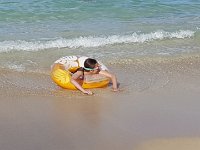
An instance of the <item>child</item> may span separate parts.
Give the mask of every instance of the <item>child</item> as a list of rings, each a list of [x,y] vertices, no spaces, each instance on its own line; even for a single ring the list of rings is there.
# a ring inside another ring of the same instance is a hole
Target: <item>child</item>
[[[76,72],[72,75],[71,82],[74,86],[85,94],[91,95],[93,94],[90,90],[86,90],[82,88],[83,87],[79,84],[78,80],[82,80],[84,79],[84,75],[88,75],[99,74],[103,75],[111,79],[113,86],[113,90],[114,92],[118,91],[117,82],[116,76],[108,72],[109,71],[101,70],[100,67],[101,67],[96,60],[91,58],[87,58],[84,63],[84,67],[79,68]]]

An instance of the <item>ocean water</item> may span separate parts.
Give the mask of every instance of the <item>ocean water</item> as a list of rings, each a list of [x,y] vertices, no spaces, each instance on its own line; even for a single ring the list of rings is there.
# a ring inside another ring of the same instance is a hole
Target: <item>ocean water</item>
[[[93,57],[101,61],[107,65],[114,64],[124,64],[132,62],[137,58],[142,58],[150,59],[156,57],[171,57],[183,55],[198,55],[200,52],[200,1],[186,0],[134,0],[75,0],[0,0],[0,69],[24,73],[32,73],[49,75],[50,67],[54,61],[63,56],[70,55],[76,55]]]

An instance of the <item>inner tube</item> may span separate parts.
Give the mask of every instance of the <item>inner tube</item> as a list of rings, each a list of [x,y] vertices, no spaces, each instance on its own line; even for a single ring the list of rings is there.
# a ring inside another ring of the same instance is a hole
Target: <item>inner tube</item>
[[[54,82],[59,86],[66,89],[77,90],[77,89],[71,82],[70,83],[72,74],[79,68],[82,67],[84,67],[84,64],[85,60],[89,57],[83,56],[80,57],[76,56],[65,56],[55,61],[51,68],[51,77]],[[107,87],[110,81],[108,78],[102,75],[98,74],[93,74],[95,75],[89,75],[85,76],[83,80],[78,82],[82,85],[82,86],[84,89],[97,88]],[[100,62],[98,61],[97,61],[101,66],[100,70],[108,70],[106,66]]]

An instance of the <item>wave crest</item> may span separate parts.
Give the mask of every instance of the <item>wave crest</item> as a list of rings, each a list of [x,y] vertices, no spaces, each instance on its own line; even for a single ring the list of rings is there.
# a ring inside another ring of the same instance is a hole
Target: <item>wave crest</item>
[[[17,51],[22,51],[20,50],[27,51],[36,51],[45,49],[56,48],[62,48],[66,47],[70,48],[89,47],[98,47],[108,45],[119,44],[138,43],[142,43],[157,40],[168,39],[175,38],[179,39],[188,38],[194,36],[195,31],[185,30],[181,30],[174,32],[158,31],[145,34],[144,33],[140,34],[135,33],[128,35],[116,35],[97,37],[90,36],[88,37],[82,37],[71,39],[60,38],[55,40],[43,41],[36,41],[32,42],[20,40],[14,41],[4,41],[0,42],[0,52]]]

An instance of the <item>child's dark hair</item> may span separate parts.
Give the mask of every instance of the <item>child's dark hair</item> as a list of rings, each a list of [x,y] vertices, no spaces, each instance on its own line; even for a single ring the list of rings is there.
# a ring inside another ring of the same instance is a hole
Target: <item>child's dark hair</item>
[[[87,59],[86,59],[84,63],[84,67],[87,68],[94,69],[96,64],[97,64],[97,61],[95,59],[89,58]]]

